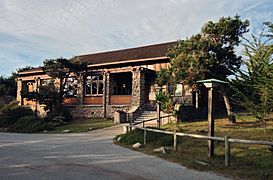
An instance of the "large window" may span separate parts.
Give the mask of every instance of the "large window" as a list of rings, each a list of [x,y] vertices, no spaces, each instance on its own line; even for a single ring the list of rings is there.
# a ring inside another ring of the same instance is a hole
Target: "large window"
[[[86,76],[85,87],[85,94],[86,96],[90,96],[93,95],[91,96],[102,95],[103,93],[103,76],[101,75],[94,75],[90,76]]]
[[[111,95],[131,95],[132,91],[132,74],[128,72],[123,72],[125,73],[119,73],[111,74],[111,90]]]
[[[54,81],[51,77],[50,79],[42,79],[41,82],[41,86],[47,86],[54,85]]]
[[[77,96],[77,89],[78,79],[77,81],[76,77],[71,77],[67,78],[67,79],[66,83],[64,87],[64,92],[68,95],[66,96],[74,97],[72,96]]]

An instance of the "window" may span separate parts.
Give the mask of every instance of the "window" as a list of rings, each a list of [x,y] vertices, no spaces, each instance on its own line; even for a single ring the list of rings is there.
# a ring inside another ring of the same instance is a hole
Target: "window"
[[[33,92],[34,90],[34,82],[28,82],[27,85],[27,92]]]
[[[86,76],[85,87],[85,95],[89,96],[94,95],[102,95],[103,93],[103,76],[101,75],[95,75],[91,76]]]
[[[114,90],[113,94],[116,95],[131,95],[131,85],[129,83],[125,82],[123,83],[115,83],[114,86]]]
[[[115,73],[111,74],[111,78],[110,91],[111,95],[131,95],[132,93],[132,73],[128,72],[125,72],[121,73]]]
[[[177,96],[183,96],[183,85],[181,84],[176,84],[176,87],[174,95]]]
[[[52,79],[42,79],[41,82],[41,86],[48,86],[54,83],[54,80]]]
[[[76,77],[71,77],[67,78],[67,79],[66,83],[64,87],[64,92],[67,94],[65,95],[72,97],[70,96],[74,97],[72,96],[77,96],[77,89],[78,79],[77,81]]]

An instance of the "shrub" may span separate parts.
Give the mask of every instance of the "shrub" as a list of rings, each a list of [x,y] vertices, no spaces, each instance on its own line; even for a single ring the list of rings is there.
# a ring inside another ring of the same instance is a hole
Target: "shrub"
[[[158,146],[171,146],[173,143],[173,136],[164,134],[152,132],[147,131],[147,143]],[[134,130],[126,133],[116,137],[116,139],[121,136],[121,140],[119,142],[123,144],[128,145],[134,144],[138,142],[142,144],[143,144],[143,130],[137,129]]]
[[[35,115],[34,114],[34,113],[30,108],[19,106],[18,105],[14,103],[9,103],[11,104],[5,105],[5,106],[1,108],[0,125],[0,127],[7,127],[13,124],[21,118],[25,116]]]
[[[125,134],[120,135],[121,138],[120,143],[128,145],[134,144],[138,142],[142,144],[143,142],[143,131],[138,129],[135,129],[135,130],[128,132]]]
[[[9,133],[10,132],[25,133],[34,133],[41,132],[41,131],[53,129],[54,128],[47,123],[39,119],[36,119],[36,117],[32,115],[28,116],[26,116],[21,118],[8,128]]]
[[[59,108],[52,112],[47,114],[47,115],[44,119],[44,121],[49,122],[60,124],[55,126],[57,126],[61,125],[65,122],[67,122],[71,120],[72,120],[72,116],[71,116],[69,111],[63,108]]]

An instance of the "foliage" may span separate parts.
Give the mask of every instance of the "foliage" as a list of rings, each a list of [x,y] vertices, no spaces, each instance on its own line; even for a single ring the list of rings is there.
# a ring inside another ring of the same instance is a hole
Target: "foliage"
[[[17,71],[18,73],[24,71],[30,70],[34,68],[35,67],[30,66],[26,66],[22,68],[18,68]]]
[[[214,78],[225,80],[230,75],[234,74],[236,70],[240,68],[241,62],[241,57],[237,57],[234,48],[240,43],[240,37],[248,31],[249,22],[240,20],[240,16],[236,15],[235,17],[223,17],[216,23],[210,21],[203,26],[201,33],[193,36],[184,40],[179,40],[175,46],[169,49],[167,56],[171,59],[171,66],[169,71],[169,74],[165,72],[166,81],[170,80],[169,76],[172,76],[174,80],[170,82],[178,82],[196,87],[196,81],[201,79]],[[165,79],[161,75],[159,79]]]
[[[49,84],[40,86],[39,89],[39,91],[28,92],[24,91],[21,92],[22,97],[26,98],[28,100],[33,100],[39,102],[39,104],[43,104],[46,105],[45,110],[49,110],[49,112],[51,112],[57,108],[58,104],[60,104],[59,92],[58,91],[54,83],[54,81],[51,81]]]
[[[161,110],[164,111],[168,113],[172,113],[174,109],[174,103],[170,93],[166,92],[159,91],[158,95],[157,93],[156,95],[156,99],[157,103],[160,103],[161,105]]]
[[[16,95],[16,86],[15,75],[13,72],[12,76],[8,77],[6,77],[0,76],[0,97],[7,96],[11,96],[15,97]]]
[[[244,53],[247,59],[244,63],[246,67],[246,71],[242,70],[239,73],[237,78],[233,82],[233,86],[235,93],[233,98],[236,102],[244,107],[256,117],[260,121],[264,122],[265,128],[266,131],[266,121],[269,117],[273,110],[273,49],[273,45],[270,40],[272,40],[269,35],[264,36],[264,31],[257,37],[252,34],[252,40],[245,40],[248,42],[244,45],[245,49]],[[271,27],[271,33],[272,31],[272,25]],[[269,26],[265,26],[264,29],[267,27]]]
[[[22,117],[15,122],[15,123],[11,125],[8,129],[9,132],[26,133],[34,133],[41,132],[41,131],[53,129],[53,128],[50,124],[43,121],[44,120],[36,119],[36,117],[32,115],[29,116],[26,116]]]
[[[59,123],[60,126],[61,125],[65,122],[67,122],[73,119],[72,118],[72,117],[69,111],[70,110],[65,109],[61,107],[57,107],[59,108],[54,109],[54,111],[50,112],[49,111],[44,119],[44,121],[54,123],[55,123],[57,127]]]
[[[215,154],[214,158],[208,158],[207,151],[207,141],[203,139],[199,139],[187,137],[178,137],[177,140],[178,151],[176,152],[172,151],[173,147],[173,140],[171,135],[168,141],[167,134],[158,133],[150,134],[147,130],[147,144],[143,147],[136,150],[139,151],[157,156],[164,159],[181,164],[191,169],[208,172],[208,171],[224,175],[233,179],[273,179],[273,159],[272,152],[268,150],[268,146],[258,145],[249,145],[238,143],[231,143],[231,166],[227,167],[224,162],[224,143],[219,142],[215,142]],[[263,132],[262,123],[255,121],[254,117],[243,114],[237,114],[238,116],[236,125],[228,123],[226,118],[215,120],[215,136],[221,137],[228,136],[235,139],[246,139],[266,141],[271,141],[273,137],[273,133],[264,134]],[[193,134],[207,135],[208,121],[196,121],[194,122],[185,122],[172,124],[168,124],[160,127],[171,132],[176,128],[178,132]],[[134,142],[143,142],[143,131],[139,130],[138,135],[133,131],[121,136],[121,140],[116,143],[126,147],[131,147]],[[164,154],[154,153],[153,149],[161,147],[164,146],[168,153]],[[268,122],[268,131],[273,132],[273,122]],[[198,161],[205,162],[209,165],[202,165],[195,162]],[[156,135],[161,136],[161,138],[154,139]],[[125,137],[123,136],[131,136],[131,138]],[[136,141],[130,141],[134,138]],[[134,137],[130,135],[134,133]]]
[[[75,61],[73,62],[63,58],[59,58],[55,59],[47,59],[44,61],[44,65],[42,68],[44,72],[48,75],[54,79],[48,84],[39,87],[39,91],[31,92],[22,92],[22,96],[28,99],[29,100],[33,100],[37,101],[41,104],[45,104],[46,106],[46,110],[49,110],[49,114],[55,111],[59,114],[63,112],[62,107],[63,99],[68,96],[67,91],[65,91],[65,88],[67,84],[67,80],[72,74],[80,76],[86,71],[87,67],[88,66],[84,63],[79,62]]]
[[[154,145],[163,146],[169,146],[173,144],[173,137],[170,135],[168,135],[147,131],[147,142],[148,142]],[[120,136],[121,138],[119,142],[123,144],[128,145],[134,144],[138,142],[142,144],[143,144],[143,130],[138,129],[134,129],[133,131],[128,132],[125,134],[120,135],[115,138],[117,140]]]
[[[158,73],[157,71],[156,83],[160,86],[166,85],[169,84],[174,84],[173,80],[174,80],[171,73],[171,70],[169,69],[162,68]]]
[[[47,74],[54,79],[58,79],[60,81],[59,84],[59,91],[58,89],[59,95],[59,104],[60,106],[63,101],[63,98],[67,96],[65,89],[67,82],[68,76],[69,78],[72,74],[73,73],[79,76],[83,75],[87,69],[87,67],[86,63],[84,63],[76,61],[73,62],[63,58],[58,58],[56,59],[46,59],[44,62],[43,71]]]
[[[28,116],[30,115],[34,115],[34,113],[30,108],[19,106],[15,103],[17,102],[15,102],[8,104],[1,108],[0,113],[1,111],[0,120],[0,127],[7,127],[13,124],[17,121],[22,117]]]
[[[30,66],[25,66],[27,67],[17,69],[17,72],[12,72],[11,76],[6,77],[0,76],[0,98],[4,99],[4,97],[9,96],[16,97],[17,91],[17,87],[16,78],[18,77],[18,73],[22,71],[28,70],[34,68]]]

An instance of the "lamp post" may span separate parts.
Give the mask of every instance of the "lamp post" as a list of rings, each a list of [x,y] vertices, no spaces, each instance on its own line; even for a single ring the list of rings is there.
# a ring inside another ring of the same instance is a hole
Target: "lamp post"
[[[160,129],[161,120],[160,119],[160,110],[161,106],[160,108],[160,102],[157,101],[156,104],[157,102],[157,125]],[[162,87],[161,87],[157,84],[154,85],[154,86],[156,94],[159,94],[160,90],[161,92]]]
[[[216,79],[207,79],[205,80],[197,81],[197,83],[203,83],[206,87],[208,90],[208,136],[213,137],[214,135],[214,115],[213,98],[213,89],[217,87],[219,87],[223,84],[226,84],[227,82]],[[214,156],[214,141],[212,140],[208,140],[208,157],[210,158]]]

